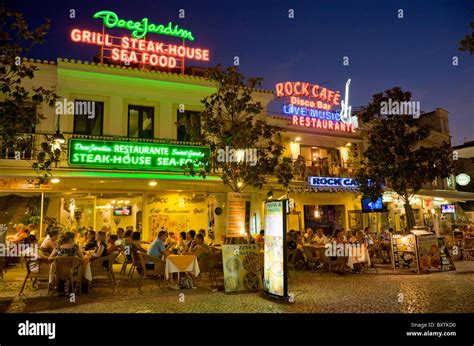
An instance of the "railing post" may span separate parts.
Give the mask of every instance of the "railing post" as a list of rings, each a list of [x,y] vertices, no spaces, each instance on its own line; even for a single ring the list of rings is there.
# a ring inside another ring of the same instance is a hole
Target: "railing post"
[[[41,203],[40,220],[40,239],[44,238],[43,237],[43,221],[44,203],[44,191],[42,191],[41,194]]]

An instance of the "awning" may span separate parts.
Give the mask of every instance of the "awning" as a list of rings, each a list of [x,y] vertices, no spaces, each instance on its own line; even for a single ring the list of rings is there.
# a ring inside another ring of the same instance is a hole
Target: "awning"
[[[420,190],[415,194],[416,196],[431,197],[443,198],[445,199],[457,201],[473,201],[474,199],[474,193],[466,192],[451,190]]]

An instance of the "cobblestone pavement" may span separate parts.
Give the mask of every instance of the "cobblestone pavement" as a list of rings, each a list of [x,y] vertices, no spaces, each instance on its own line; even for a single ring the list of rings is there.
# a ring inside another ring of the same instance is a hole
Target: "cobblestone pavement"
[[[474,262],[455,262],[457,270],[453,272],[435,273],[422,275],[394,273],[389,267],[380,267],[378,274],[374,272],[341,276],[332,273],[304,272],[290,273],[289,292],[294,295],[296,301],[292,304],[275,302],[267,299],[258,293],[236,294],[225,294],[220,291],[213,291],[206,282],[201,282],[198,289],[174,290],[164,286],[160,287],[150,279],[145,281],[141,293],[137,290],[135,277],[132,282],[125,277],[117,276],[118,285],[114,293],[104,284],[98,284],[90,293],[75,297],[77,302],[71,303],[68,297],[48,297],[46,285],[42,283],[39,289],[34,289],[28,282],[24,297],[17,296],[24,277],[24,269],[9,270],[4,279],[0,279],[0,312],[29,312],[62,313],[74,312],[87,313],[219,313],[266,313],[369,313],[411,313],[474,312]]]

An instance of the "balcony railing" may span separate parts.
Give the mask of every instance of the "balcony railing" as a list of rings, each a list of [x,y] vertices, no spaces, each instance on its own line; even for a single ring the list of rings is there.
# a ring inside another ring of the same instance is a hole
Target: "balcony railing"
[[[36,157],[35,150],[39,150],[41,143],[39,143],[37,148],[35,139],[36,135],[32,134],[18,134],[12,141],[8,141],[1,139],[0,142],[0,159],[23,160],[31,160]]]
[[[337,178],[353,178],[356,170],[356,166],[350,162],[344,161],[340,163],[334,164],[330,164],[326,162],[319,162],[308,160],[297,159],[293,161],[293,172],[295,180],[303,181],[307,181],[309,176],[339,177]]]
[[[10,141],[0,138],[0,159],[5,160],[36,160],[38,154],[41,150],[41,144],[48,141],[46,140],[45,135],[53,136],[53,133],[39,133],[35,134],[17,134],[14,139]],[[196,146],[199,144],[192,142],[187,142],[168,139],[147,139],[133,138],[118,136],[99,136],[70,134],[64,134],[66,141],[63,147],[63,151],[62,160],[65,160],[67,152],[67,143],[69,139],[74,138],[89,139],[115,141],[122,141],[146,143],[169,144],[194,145]]]

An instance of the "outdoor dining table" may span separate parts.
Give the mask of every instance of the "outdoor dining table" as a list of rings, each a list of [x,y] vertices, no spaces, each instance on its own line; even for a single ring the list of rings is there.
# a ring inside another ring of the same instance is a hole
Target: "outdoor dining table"
[[[353,252],[348,258],[347,265],[352,269],[354,268],[354,264],[357,263],[364,263],[366,262],[370,267],[371,263],[368,248],[369,247],[364,246],[360,246],[359,250],[357,248],[353,246],[354,251]]]
[[[170,278],[170,274],[178,273],[178,282],[179,284],[180,273],[183,272],[189,277],[188,273],[192,273],[196,278],[200,272],[198,261],[196,255],[170,255],[166,257],[165,270],[165,278],[168,279]],[[171,283],[173,282],[172,275],[171,276]]]

